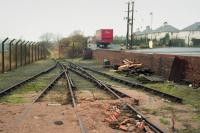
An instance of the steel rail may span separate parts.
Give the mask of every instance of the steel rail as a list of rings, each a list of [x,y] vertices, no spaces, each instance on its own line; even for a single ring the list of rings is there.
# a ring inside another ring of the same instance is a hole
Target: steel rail
[[[48,85],[37,97],[33,100],[33,103],[39,102],[42,97],[54,86],[57,81],[61,78],[64,73],[65,72],[62,72],[56,76]]]
[[[144,120],[145,122],[149,127],[151,129],[156,133],[164,133],[164,131],[159,128],[148,120],[147,119],[147,118],[138,111],[132,106],[126,103],[125,103],[126,105],[131,111],[132,112],[136,115],[134,116],[141,120]],[[79,72],[79,73],[74,70],[75,69],[79,69],[80,71],[80,68],[83,69],[81,66],[76,66],[74,63],[72,67],[71,65],[72,68],[69,69],[71,70],[78,74],[79,75],[80,73],[80,77],[82,75],[83,77],[87,77],[88,76],[84,76],[85,71],[84,73],[82,72],[83,73]],[[107,85],[100,81],[96,79],[95,78],[94,80],[94,76],[92,76],[93,78],[90,78],[91,81],[92,79],[95,83],[95,80],[96,80],[100,82],[102,85],[103,86],[107,86]],[[118,99],[118,97],[121,98],[118,94],[115,94]],[[92,75],[88,73],[87,75]]]
[[[77,106],[75,98],[75,95],[73,91],[73,88],[75,88],[75,86],[72,81],[68,73],[68,70],[67,69],[63,64],[59,63],[59,64],[63,70],[64,74],[64,76],[68,85],[69,91],[70,91],[70,95],[72,103],[73,108],[74,106],[76,116],[78,120],[81,132],[84,133],[88,133],[88,132],[85,126],[84,125],[83,121],[82,120],[76,111],[76,106]]]
[[[98,71],[85,67],[82,67],[85,69],[93,72],[106,77],[110,79],[118,82],[128,86],[134,87],[138,89],[138,88],[153,94],[169,100],[173,102],[182,103],[183,99],[172,95],[170,94],[165,93],[154,89],[150,87],[144,86],[144,85],[139,83],[133,82],[126,80],[118,78],[102,72]]]
[[[55,68],[56,68],[57,64],[56,62],[56,64],[43,71],[36,74],[32,76],[27,78],[27,79],[21,81],[7,88],[2,90],[1,92],[0,90],[0,97],[1,97],[8,94],[12,91],[16,89],[26,83],[42,75],[43,74],[45,74],[49,72]]]
[[[122,98],[126,97],[130,98],[130,96],[126,95],[128,94],[122,93],[123,92],[117,90],[113,88],[109,85],[109,86],[104,84],[103,82],[98,80],[91,76],[91,77],[78,71],[75,70],[77,69],[71,68],[68,69],[70,70],[82,77],[89,80],[91,82],[98,86],[100,88],[105,90],[109,92],[117,98],[118,98],[118,99],[122,97]]]

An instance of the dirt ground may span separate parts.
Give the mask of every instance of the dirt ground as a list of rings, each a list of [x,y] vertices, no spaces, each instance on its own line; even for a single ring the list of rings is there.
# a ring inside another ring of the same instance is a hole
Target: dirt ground
[[[76,109],[72,108],[70,104],[66,105],[47,105],[52,102],[43,101],[35,104],[22,104],[18,105],[4,104],[0,104],[0,132],[5,133],[42,133],[46,132],[51,133],[64,133],[62,132],[72,133],[72,132],[76,133],[80,132],[79,124],[75,114],[75,110],[78,113],[82,120],[88,131],[92,133],[119,133],[124,131],[111,128],[104,120],[106,116],[105,115],[102,107],[107,104],[111,104],[121,102],[125,102],[121,100],[95,100],[92,96],[87,98],[88,93],[78,94],[79,102]],[[179,129],[184,129],[188,126],[195,128],[199,128],[199,123],[192,121],[192,117],[196,114],[190,107],[184,105],[180,105],[164,101],[157,97],[154,98],[137,91],[119,87],[113,86],[123,92],[128,94],[133,97],[140,100],[139,106],[134,106],[139,110],[152,122],[165,131],[169,132],[171,128],[171,109],[175,110],[176,120],[175,128]],[[62,125],[57,125],[53,122],[62,121]],[[124,101],[127,102],[131,101],[131,99]],[[161,119],[165,120],[162,124]],[[104,97],[107,98],[107,96]]]
[[[86,81],[77,76],[70,73],[74,82],[77,87],[75,93],[76,98],[77,102],[77,107],[75,108],[72,107],[69,101],[67,85],[65,80],[61,79],[58,82],[48,94],[43,97],[39,103],[31,104],[31,102],[19,103],[18,104],[12,103],[0,103],[0,133],[60,133],[77,133],[81,132],[78,120],[76,114],[78,114],[83,122],[88,131],[92,133],[123,133],[125,131],[111,128],[110,123],[104,120],[107,117],[105,111],[105,106],[116,104],[132,103],[134,99],[139,99],[139,105],[134,105],[134,107],[144,115],[149,120],[157,126],[167,133],[171,132],[172,124],[172,120],[176,121],[175,122],[175,128],[178,133],[197,133],[192,129],[200,129],[200,125],[198,116],[199,116],[198,110],[188,104],[181,104],[173,103],[154,95],[132,88],[107,80],[103,78],[101,80],[106,82],[112,85],[112,87],[133,97],[129,99],[124,99],[116,100],[106,92],[102,90],[96,88],[93,84]],[[34,93],[27,91],[24,96],[31,101],[40,91]],[[129,115],[131,118],[132,116],[130,113]]]
[[[44,132],[53,133],[61,133],[65,132],[72,133],[72,132],[76,133],[80,132],[80,131],[77,120],[75,115],[74,110],[71,106],[72,105],[66,106],[67,105],[59,106],[48,106],[47,102],[43,102],[41,103],[37,103],[33,105],[11,105],[13,106],[7,105],[0,105],[1,110],[0,121],[1,119],[0,130],[3,133],[46,133]],[[55,125],[57,124],[53,123],[57,121],[61,121],[64,123],[61,125]]]
[[[103,107],[106,105],[115,104],[120,103],[121,104],[125,101],[119,100],[98,100],[91,102],[87,100],[80,102],[74,110],[70,104],[66,105],[49,105],[49,102],[40,102],[35,104],[17,105],[0,104],[1,113],[0,118],[0,132],[5,133],[42,133],[46,132],[51,133],[79,133],[80,129],[78,121],[75,112],[79,115],[85,126],[88,132],[95,133],[125,133],[121,130],[112,129],[105,120],[106,116],[103,111],[105,111]],[[60,121],[63,123],[60,125],[56,125],[55,122]],[[130,103],[133,99],[123,99]]]
[[[173,113],[175,116],[175,127],[177,130],[178,131],[184,130],[188,128],[192,128],[198,129],[200,128],[200,124],[199,121],[194,119],[196,115],[197,117],[198,115],[198,110],[193,107],[189,105],[179,104],[171,102],[165,99],[163,99],[157,96],[150,95],[150,94],[135,90],[127,87],[115,85],[112,86],[122,92],[127,94],[133,98],[135,98],[139,100],[139,106],[136,106],[137,109],[143,114],[152,122],[159,126],[160,128],[165,130],[167,132],[171,132]]]

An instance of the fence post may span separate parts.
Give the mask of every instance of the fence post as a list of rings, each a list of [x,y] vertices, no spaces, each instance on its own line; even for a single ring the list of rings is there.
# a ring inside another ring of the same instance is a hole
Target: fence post
[[[32,43],[32,62],[33,64],[33,47],[34,45],[33,44],[35,44],[35,42]]]
[[[18,62],[17,64],[18,60],[18,43],[22,40],[18,40],[15,45],[15,67],[17,70],[17,66]]]
[[[31,59],[31,46],[32,42],[31,42],[27,45],[29,45],[29,63],[28,61],[29,65],[31,62],[30,57]]]
[[[47,49],[45,45],[44,46],[44,57],[46,60],[47,50]]]
[[[38,44],[38,61],[40,58],[40,44]]]
[[[26,51],[27,53],[26,45],[27,44],[24,45],[25,51],[24,50],[25,56],[25,66],[27,64],[26,59],[27,54]]]
[[[27,45],[29,42],[29,41],[23,45],[25,45],[25,66],[27,63]]]
[[[22,57],[23,59],[22,51],[23,51],[22,47],[25,41],[24,41],[20,43],[20,64],[21,68],[23,64],[23,60]]]
[[[5,70],[4,69],[5,65],[4,58],[4,43],[10,38],[6,38],[2,43],[2,72],[3,74]]]
[[[11,51],[12,53],[12,43],[16,40],[14,39],[10,41],[9,46],[9,71],[13,70],[12,69],[12,56],[11,58],[12,54]]]
[[[36,57],[37,57],[36,53],[37,55],[37,43],[35,43],[35,44],[35,62],[37,58]]]

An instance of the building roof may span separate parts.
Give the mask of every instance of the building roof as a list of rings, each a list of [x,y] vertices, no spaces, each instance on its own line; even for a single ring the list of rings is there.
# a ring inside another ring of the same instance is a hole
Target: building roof
[[[133,34],[138,35],[142,34],[141,33],[141,31],[137,31]]]
[[[174,27],[170,25],[166,22],[164,22],[164,24],[158,28],[153,31],[153,33],[167,32],[178,32],[179,30]]]
[[[200,31],[200,22],[197,22],[183,29],[182,31]]]
[[[137,32],[134,34],[139,35],[144,35],[152,33],[152,29],[151,31],[150,26],[147,26],[145,30],[141,32]]]

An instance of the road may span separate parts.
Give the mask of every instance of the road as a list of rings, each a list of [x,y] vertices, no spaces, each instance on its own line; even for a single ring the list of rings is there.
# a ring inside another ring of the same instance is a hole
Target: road
[[[144,53],[149,54],[165,54],[176,55],[191,56],[200,56],[200,48],[195,48],[179,47],[172,47],[170,48],[158,48],[150,49],[134,50],[129,50],[128,52]]]
[[[200,48],[196,47],[197,48],[191,47],[192,48],[184,47],[172,47],[168,48],[161,48],[145,49],[131,50],[127,50],[127,52],[141,53],[150,54],[167,54],[174,55],[191,56],[200,56]],[[108,46],[109,47],[103,50],[109,50],[120,51],[121,47],[120,45],[112,44],[111,44]],[[101,48],[96,47],[96,44],[89,44],[91,49],[94,50],[99,49],[103,49]]]

